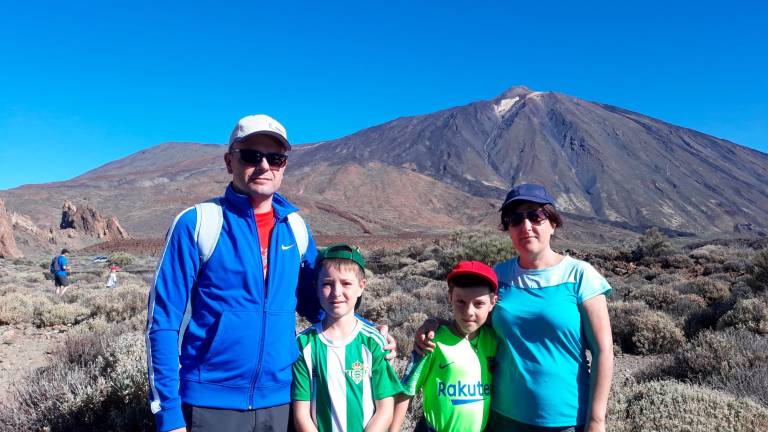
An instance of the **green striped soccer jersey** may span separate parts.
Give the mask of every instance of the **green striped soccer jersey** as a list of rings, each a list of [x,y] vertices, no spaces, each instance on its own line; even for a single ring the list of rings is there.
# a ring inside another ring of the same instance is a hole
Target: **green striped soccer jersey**
[[[482,431],[487,423],[491,398],[492,371],[495,360],[498,342],[493,329],[488,326],[482,326],[476,336],[471,340],[455,335],[448,326],[441,326],[435,333],[433,342],[437,345],[433,352],[420,356],[414,352],[412,361],[407,367],[403,380],[406,395],[414,396],[419,390],[423,390],[423,401],[424,415],[429,425],[439,432],[460,432]]]
[[[376,329],[355,318],[356,324],[354,331],[344,340],[338,341],[330,340],[323,335],[321,323],[316,324],[299,334],[297,338],[300,354],[293,367],[293,379],[292,400],[311,401],[312,418],[320,432],[362,432],[374,414],[375,408],[374,402],[403,392],[397,375],[385,358],[384,339]]]

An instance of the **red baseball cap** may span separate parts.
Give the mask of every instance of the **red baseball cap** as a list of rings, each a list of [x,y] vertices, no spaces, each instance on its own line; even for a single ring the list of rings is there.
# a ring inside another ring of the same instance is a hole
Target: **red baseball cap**
[[[465,275],[471,275],[479,277],[485,280],[493,287],[494,293],[498,294],[498,279],[493,269],[482,262],[476,261],[462,261],[455,266],[447,276],[447,281],[450,282],[454,277]]]

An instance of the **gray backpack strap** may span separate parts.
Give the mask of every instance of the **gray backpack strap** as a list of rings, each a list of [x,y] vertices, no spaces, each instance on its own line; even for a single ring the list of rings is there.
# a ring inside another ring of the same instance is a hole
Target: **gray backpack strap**
[[[309,235],[307,227],[302,217],[297,212],[289,213],[287,217],[289,225],[294,235],[302,262],[308,246],[309,240]]]
[[[223,224],[223,213],[220,202],[220,198],[215,198],[210,201],[202,203],[196,204],[197,220],[195,232],[196,242],[197,242],[201,264],[206,263],[212,254],[218,241]]]

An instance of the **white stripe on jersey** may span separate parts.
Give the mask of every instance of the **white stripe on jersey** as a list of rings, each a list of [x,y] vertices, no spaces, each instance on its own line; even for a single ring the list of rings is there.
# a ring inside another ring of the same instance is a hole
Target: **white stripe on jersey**
[[[364,345],[362,345],[362,356],[365,369],[370,372],[363,381],[362,403],[363,407],[363,425],[367,425],[375,411],[375,406],[374,404],[371,386],[372,364],[373,357],[371,351]]]
[[[332,408],[332,420],[333,432],[346,432],[347,408],[347,396],[345,366],[345,356],[346,346],[336,347],[327,345],[327,368],[328,390],[330,396]]]
[[[315,374],[313,374],[312,351],[312,344],[308,344],[303,351],[303,358],[308,370],[308,376],[310,377],[311,405],[311,417],[313,422],[317,425],[316,412],[316,400],[317,384],[315,378]]]

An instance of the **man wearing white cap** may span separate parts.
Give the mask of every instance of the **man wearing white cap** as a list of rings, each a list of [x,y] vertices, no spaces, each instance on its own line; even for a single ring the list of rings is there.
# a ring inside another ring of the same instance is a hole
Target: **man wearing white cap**
[[[252,115],[241,119],[232,132],[224,159],[232,180],[222,197],[188,208],[177,216],[169,230],[149,299],[147,333],[147,355],[151,406],[159,431],[285,431],[288,426],[292,365],[298,354],[295,339],[295,311],[315,323],[319,318],[320,309],[312,278],[317,251],[312,236],[293,205],[278,193],[291,147],[282,125],[267,115]]]

